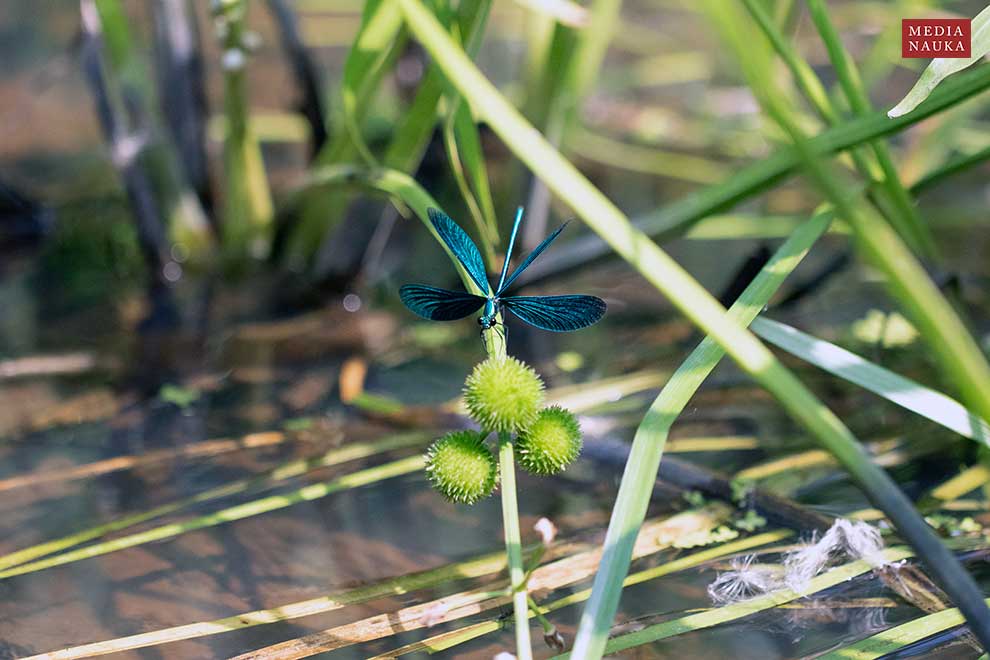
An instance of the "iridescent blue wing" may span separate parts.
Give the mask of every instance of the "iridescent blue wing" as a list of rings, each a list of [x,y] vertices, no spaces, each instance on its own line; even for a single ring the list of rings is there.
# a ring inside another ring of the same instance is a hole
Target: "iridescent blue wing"
[[[422,285],[405,285],[400,288],[399,292],[402,302],[412,311],[423,318],[439,321],[449,321],[463,318],[478,310],[486,302],[485,298],[464,292],[454,291]]]
[[[437,209],[429,207],[428,214],[432,224],[443,241],[458,260],[481,291],[487,293],[489,289],[485,267],[481,254],[475,244],[461,227],[445,214]]]
[[[563,295],[559,296],[513,296],[500,299],[501,304],[525,322],[542,329],[557,332],[573,331],[589,326],[601,319],[606,310],[606,303],[599,298],[587,295]]]
[[[547,249],[568,224],[566,222],[543,240],[520,264],[504,282],[500,287],[496,295],[497,296],[509,288],[511,284],[541,253]]]

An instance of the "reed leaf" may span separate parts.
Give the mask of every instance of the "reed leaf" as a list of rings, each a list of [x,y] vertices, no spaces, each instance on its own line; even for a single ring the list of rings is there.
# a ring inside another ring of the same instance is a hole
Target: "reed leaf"
[[[360,28],[348,53],[342,76],[342,93],[343,119],[351,141],[361,159],[370,167],[378,164],[364,139],[360,124],[360,98],[370,97],[389,61],[389,55],[393,48],[402,26],[401,17],[391,0],[369,0],[364,6]]]
[[[860,149],[853,149],[850,153],[858,171],[867,179],[881,179],[881,185],[878,190],[888,217],[902,235],[912,242],[913,246],[930,256],[935,254],[934,242],[927,227],[922,222],[898,176],[885,143],[877,139],[870,142],[876,162],[869,160]],[[822,119],[832,126],[840,123],[841,117],[813,70],[784,36],[757,0],[743,0],[748,11],[790,71],[800,89]],[[866,116],[872,112],[869,100],[863,89],[857,68],[844,48],[821,4],[809,3],[813,18],[826,47],[845,94],[857,116]]]
[[[610,639],[603,652],[612,654],[686,633],[741,619],[762,611],[768,610],[837,585],[871,571],[872,567],[864,561],[856,561],[835,568],[810,580],[805,591],[801,593],[786,589],[730,605],[707,610],[648,627],[638,631]],[[903,547],[885,549],[881,554],[885,562],[895,562],[910,558],[913,554],[910,549]],[[555,658],[583,657],[575,651]]]
[[[740,169],[729,179],[719,184],[705,188],[640,219],[637,226],[653,237],[677,231],[706,216],[762,192],[797,170],[801,162],[800,154],[792,147],[785,147],[765,159]],[[807,148],[816,156],[833,154],[900,131],[915,123],[954,106],[973,95],[985,91],[990,85],[990,66],[983,66],[947,82],[912,113],[891,120],[879,112],[845,122],[829,129],[808,140]]]
[[[801,157],[794,147],[786,147],[751,165],[740,167],[734,175],[720,183],[703,188],[657,210],[637,218],[633,226],[656,239],[679,235],[695,223],[710,215],[727,209],[766,190],[795,172],[801,163]],[[816,157],[837,153],[860,145],[874,139],[899,132],[919,121],[950,108],[990,87],[990,66],[981,66],[948,80],[931,94],[915,111],[892,120],[880,113],[850,120],[824,131],[807,141],[806,146]],[[557,250],[552,259],[535,263],[518,282],[522,284],[582,265],[609,252],[608,243],[596,237],[580,237]],[[964,164],[968,166],[979,161]]]
[[[753,320],[752,329],[758,336],[801,359],[821,368],[834,375],[860,386],[904,408],[939,424],[967,438],[975,440],[983,445],[990,446],[990,425],[954,399],[869,361],[845,349],[802,332],[792,327],[765,317]]]
[[[431,62],[420,84],[412,103],[399,119],[395,131],[384,156],[383,163],[385,167],[407,173],[413,172],[420,162],[436,125],[438,116],[438,106],[445,89],[445,79],[436,64]],[[459,33],[468,41],[472,40],[485,23],[481,18],[481,14],[489,4],[489,0],[464,0],[458,4],[456,18]]]
[[[725,180],[731,171],[729,167],[707,158],[621,142],[583,129],[576,129],[568,137],[568,147],[582,158],[620,169],[651,175],[676,179],[697,183],[710,184]]]
[[[966,403],[985,418],[990,418],[990,365],[952,306],[940,293],[924,270],[897,234],[873,209],[850,197],[847,182],[841,180],[811,146],[791,108],[780,100],[774,81],[767,74],[767,55],[764,50],[756,47],[740,16],[710,3],[708,14],[719,28],[726,42],[737,55],[742,71],[765,111],[791,138],[810,177],[834,207],[837,214],[853,228],[858,246],[867,258],[881,270],[891,293],[911,316],[948,375],[957,385]]]
[[[935,242],[928,227],[921,218],[902,182],[893,163],[893,158],[885,142],[879,139],[869,143],[882,172],[882,184],[887,199],[893,208],[885,215],[901,236],[920,252],[930,257],[936,254]],[[843,44],[828,15],[827,5],[821,0],[808,0],[810,15],[825,45],[841,87],[855,115],[866,116],[874,111],[862,83],[858,69]]]
[[[576,121],[578,107],[598,79],[608,46],[619,23],[621,0],[592,0],[584,14],[587,23],[582,30],[559,21],[554,24],[546,52],[534,52],[534,57],[542,57],[541,69],[529,71],[538,79],[529,81],[531,91],[527,99],[529,114],[535,126],[542,130],[551,144],[559,148],[564,142]],[[533,177],[530,182],[527,206],[530,216],[522,237],[524,246],[534,247],[546,232],[551,199],[547,185],[540,177]]]
[[[469,106],[455,89],[450,89],[446,96],[448,110],[443,129],[444,142],[453,175],[477,228],[484,256],[493,267],[496,263],[495,247],[499,244],[498,225],[485,160],[478,129]],[[472,58],[476,57],[484,32],[484,28],[491,6],[491,0],[484,0],[476,15],[476,20],[463,35],[456,29],[455,34],[465,50]]]
[[[637,429],[613,511],[606,540],[607,552],[595,581],[595,594],[585,611],[575,646],[582,653],[596,653],[603,643],[602,622],[610,622],[617,607],[622,588],[622,578],[628,570],[629,554],[626,547],[628,530],[637,527],[644,517],[670,429],[693,395],[726,353],[711,337],[706,337],[677,370],[652,405]],[[743,324],[750,322],[768,302],[770,298],[828,227],[831,220],[831,212],[823,211],[799,228],[778,250],[728,312],[732,319]]]
[[[883,631],[861,641],[819,657],[823,660],[872,660],[891,654],[908,645],[965,623],[965,619],[957,608],[951,608],[921,617]]]
[[[346,130],[336,132],[317,154],[313,164],[318,168],[343,163],[349,163],[362,158],[361,148],[354,140],[356,118],[365,116],[385,74],[390,70],[406,43],[405,32],[401,24],[391,40],[382,41],[379,34],[373,41],[379,47],[384,46],[388,49],[368,59],[359,57],[353,67],[357,70],[348,83],[353,98],[347,102],[351,119],[342,118]],[[342,190],[314,190],[299,201],[297,221],[290,233],[282,259],[291,267],[304,268],[326,237],[328,225],[333,226],[344,216],[350,199]],[[387,31],[395,14],[393,0],[377,0],[363,6],[362,22],[376,26],[374,32]],[[359,37],[364,33],[359,27]]]
[[[596,0],[590,4],[585,28],[580,31],[572,60],[569,64],[561,90],[561,98],[565,129],[570,122],[579,102],[591,91],[592,86],[599,77],[600,70],[610,43],[619,27],[620,18],[621,0]]]
[[[917,195],[937,185],[946,179],[983,162],[990,158],[990,146],[970,154],[956,157],[944,163],[939,167],[927,174],[912,185],[911,190]]]
[[[922,102],[931,96],[933,92],[947,77],[973,65],[990,52],[990,6],[986,6],[971,22],[971,58],[934,58],[905,97],[887,113],[890,118],[897,118],[911,112]]]
[[[859,247],[884,275],[890,291],[909,313],[951,379],[957,383],[964,400],[984,418],[990,417],[990,365],[950,304],[941,294],[895,231],[870,208],[849,196],[848,185],[836,176],[827,161],[823,161],[812,148],[791,108],[781,100],[774,80],[769,76],[768,53],[757,45],[734,6],[705,0],[706,11],[735,55],[746,78],[764,110],[790,138],[811,178],[832,204],[836,213],[853,227]],[[888,493],[872,493],[871,498],[887,515],[916,550],[936,581],[966,614],[974,633],[985,645],[990,646],[990,613],[973,578],[939,541],[902,494],[892,491]],[[892,494],[893,500],[881,505],[881,498]],[[879,470],[878,478],[888,478]]]

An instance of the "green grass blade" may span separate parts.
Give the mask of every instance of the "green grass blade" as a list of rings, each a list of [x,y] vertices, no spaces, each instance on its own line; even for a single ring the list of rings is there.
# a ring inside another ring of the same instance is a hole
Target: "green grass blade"
[[[837,124],[840,118],[827,92],[812,68],[790,43],[783,34],[760,0],[743,0],[744,5],[773,47],[790,71],[801,91],[821,118],[831,125]]]
[[[885,275],[887,288],[908,313],[940,361],[948,377],[956,383],[965,403],[985,419],[990,419],[990,365],[952,306],[942,295],[896,232],[871,208],[850,197],[848,183],[839,179],[811,146],[789,106],[781,101],[768,71],[763,51],[754,47],[752,37],[725,7],[718,9],[712,4],[709,13],[735,53],[746,77],[766,112],[790,136],[810,177],[835,208],[837,214],[853,228],[859,249]],[[986,635],[990,636],[990,621]]]
[[[883,174],[883,186],[893,207],[887,218],[897,230],[915,249],[928,256],[936,255],[935,242],[928,227],[921,218],[899,177],[887,144],[880,140],[870,142]],[[822,0],[807,0],[812,20],[818,29],[847,100],[857,116],[866,116],[874,111],[862,83],[858,69],[843,44],[828,15],[827,5]]]
[[[645,516],[670,429],[697,390],[726,353],[712,338],[705,338],[672,376],[650,408],[636,431],[612,514],[606,539],[606,550],[595,581],[593,596],[584,613],[579,638],[584,634],[586,649],[600,648],[619,601],[622,589],[622,579],[628,570],[631,551],[629,530],[639,528]],[[801,261],[814,243],[827,229],[831,220],[831,212],[823,211],[801,226],[777,251],[728,312],[732,319],[744,325],[756,317],[785,279]],[[592,636],[597,637],[597,644],[591,645]]]
[[[564,124],[569,123],[578,103],[591,91],[592,85],[596,82],[609,45],[618,29],[622,0],[596,0],[590,4],[587,20],[587,27],[580,31],[572,60],[569,64],[561,92],[564,106]]]
[[[709,216],[686,232],[682,238],[689,240],[779,239],[784,239],[808,219],[800,215],[765,215],[753,213],[737,213],[719,214]],[[830,229],[831,233],[842,234],[849,233],[844,227],[833,225]]]
[[[922,250],[926,256],[933,256],[935,252],[934,242],[927,227],[921,220],[898,176],[885,143],[878,140],[871,142],[879,168],[858,149],[851,150],[852,159],[862,176],[868,180],[879,179],[883,186],[877,191],[891,221],[916,249]],[[799,87],[821,118],[833,126],[839,123],[840,116],[810,65],[802,58],[783,35],[757,0],[744,0],[745,6],[777,53],[789,68]],[[865,116],[872,112],[869,100],[864,91],[855,65],[841,43],[821,3],[809,3],[813,18],[825,44],[846,95],[857,116]]]
[[[444,137],[449,159],[459,186],[475,220],[484,253],[490,264],[496,264],[495,247],[498,243],[498,225],[483,151],[477,125],[471,113],[469,106],[458,99],[445,125]]]
[[[420,162],[430,139],[438,117],[438,105],[445,88],[445,80],[435,63],[431,63],[408,110],[401,117],[383,160],[385,167],[408,173],[412,172]],[[489,0],[464,0],[458,4],[457,17],[460,33],[470,41],[484,23],[481,19],[481,12],[489,5]]]
[[[391,0],[368,0],[364,6],[360,28],[345,62],[342,77],[342,93],[343,119],[351,141],[360,156],[368,166],[375,166],[377,162],[364,139],[360,125],[359,98],[371,93],[362,87],[374,84],[380,77],[389,60],[389,54],[394,46],[402,26],[401,17]]]
[[[972,154],[955,158],[945,163],[935,170],[928,173],[912,185],[912,192],[919,194],[937,185],[947,178],[990,159],[990,145]]]
[[[879,633],[857,643],[818,657],[822,660],[873,660],[892,653],[907,645],[965,623],[965,619],[957,608],[951,608],[918,618]]]
[[[674,151],[668,151],[623,142],[580,128],[575,128],[568,134],[567,147],[582,158],[617,168],[662,177],[672,178],[695,183],[710,184],[725,180],[732,171],[731,167],[710,159]]]
[[[413,101],[397,120],[396,127],[383,159],[383,166],[405,172],[413,171],[422,159],[428,145],[438,118],[438,104],[444,89],[444,80],[432,63],[418,89]]]
[[[738,603],[708,610],[644,628],[640,631],[618,636],[610,640],[603,651],[608,654],[612,654],[686,633],[741,619],[840,584],[872,570],[871,566],[864,561],[856,561],[838,567],[810,580],[806,590],[801,594],[789,589],[785,589]],[[882,553],[883,559],[888,562],[898,561],[912,557],[913,553],[906,547],[886,549]],[[561,655],[556,658],[575,657],[584,657],[575,650],[570,654]]]
[[[747,31],[745,22],[732,5],[705,0],[706,10],[734,54],[762,107],[789,137],[797,150],[808,174],[833,205],[835,212],[853,228],[859,248],[881,271],[891,292],[906,309],[942,364],[948,376],[956,382],[965,402],[985,418],[990,418],[990,368],[985,357],[953,309],[930,280],[924,270],[894,230],[870,208],[849,197],[847,184],[837,178],[830,167],[811,147],[790,106],[782,101],[770,72],[768,52],[754,45],[754,37]],[[985,645],[990,646],[990,612],[974,579],[945,548],[900,491],[871,493],[874,503],[888,515],[904,536],[915,548],[936,581],[965,613],[974,633]],[[887,475],[880,471],[877,477],[887,479]]]
[[[757,335],[788,352],[837,376],[860,386],[896,404],[977,442],[990,446],[990,425],[952,398],[868,361],[853,353],[826,341],[816,338],[784,324],[761,316],[753,321],[752,328]]]
[[[267,497],[230,507],[185,521],[164,525],[126,536],[63,553],[50,558],[20,565],[0,572],[0,580],[95,557],[153,542],[171,538],[190,532],[286,508],[300,502],[315,500],[336,493],[420,470],[424,464],[422,456],[416,455],[338,477],[322,483],[312,484],[287,493]]]
[[[233,0],[221,4],[219,9],[225,26],[222,41],[225,63],[223,68],[226,129],[223,152],[225,183],[222,232],[224,254],[235,265],[247,257],[259,253],[266,255],[270,244],[274,210],[260,146],[248,119],[249,112],[247,94],[246,65],[248,51],[245,41],[248,0]]]
[[[346,212],[350,199],[342,190],[315,191],[300,202],[297,222],[289,235],[282,259],[289,267],[303,269],[309,264],[309,260],[322,243],[328,230],[328,220],[331,227],[341,220]],[[356,87],[350,110],[351,117],[360,118],[366,114],[385,74],[389,71],[406,43],[405,30],[401,28],[388,45],[388,49],[376,65],[364,68],[365,74]],[[335,132],[316,156],[314,163],[317,167],[352,162],[361,158],[359,148],[352,136],[354,132],[343,119],[345,130]],[[379,0],[386,3],[393,0]]]
[[[460,262],[449,250],[436,232],[428,216],[428,208],[443,209],[438,202],[410,176],[402,172],[385,168],[369,169],[353,165],[337,165],[313,169],[303,186],[294,193],[295,199],[305,199],[320,188],[332,188],[350,185],[359,185],[378,190],[392,196],[406,205],[416,214],[447,254],[458,273],[466,289],[472,293],[487,296],[489,291],[480,291]]]
[[[935,58],[926,68],[910,91],[888,114],[890,118],[898,118],[910,112],[931,95],[937,86],[949,76],[971,66],[990,52],[990,6],[988,6],[971,21],[971,58]]]
[[[637,221],[637,226],[651,236],[658,237],[678,233],[707,215],[724,210],[769,188],[797,170],[801,162],[800,153],[792,147],[787,147],[758,162],[741,169],[728,180],[693,193]],[[808,149],[818,157],[843,151],[877,138],[896,133],[915,123],[954,106],[966,99],[990,88],[990,66],[982,66],[947,81],[911,113],[892,120],[878,112],[864,117],[850,120],[838,126],[826,130],[808,141]]]
[[[451,88],[447,94],[448,111],[443,130],[444,144],[455,180],[477,228],[483,253],[489,264],[496,265],[495,246],[499,244],[498,225],[480,135],[469,105],[462,100],[458,92]],[[474,58],[480,45],[491,4],[491,0],[485,0],[467,34],[459,40],[468,55]],[[460,30],[455,30],[455,35],[460,36]]]

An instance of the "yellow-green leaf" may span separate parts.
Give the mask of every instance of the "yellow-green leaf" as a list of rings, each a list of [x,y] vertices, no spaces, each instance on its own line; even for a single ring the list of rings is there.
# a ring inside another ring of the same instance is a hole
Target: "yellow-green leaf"
[[[908,113],[928,97],[939,83],[947,77],[974,64],[990,52],[990,4],[972,20],[971,33],[972,37],[971,58],[934,58],[908,94],[893,108],[888,113],[889,118],[895,118]]]

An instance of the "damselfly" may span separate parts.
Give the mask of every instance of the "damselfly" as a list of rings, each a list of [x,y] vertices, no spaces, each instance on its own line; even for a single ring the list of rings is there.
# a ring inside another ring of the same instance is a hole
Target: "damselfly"
[[[497,325],[500,311],[508,310],[525,322],[542,329],[557,332],[573,331],[592,325],[605,314],[606,303],[599,298],[588,295],[532,296],[504,296],[505,292],[510,286],[557,237],[567,224],[560,227],[545,239],[507,276],[509,263],[523,211],[521,206],[516,215],[498,285],[494,289],[490,288],[483,260],[478,248],[462,228],[440,210],[428,208],[429,219],[440,237],[473,281],[486,296],[422,285],[405,285],[400,288],[400,298],[409,309],[423,318],[440,321],[459,320],[485,307],[478,321],[484,331]]]

